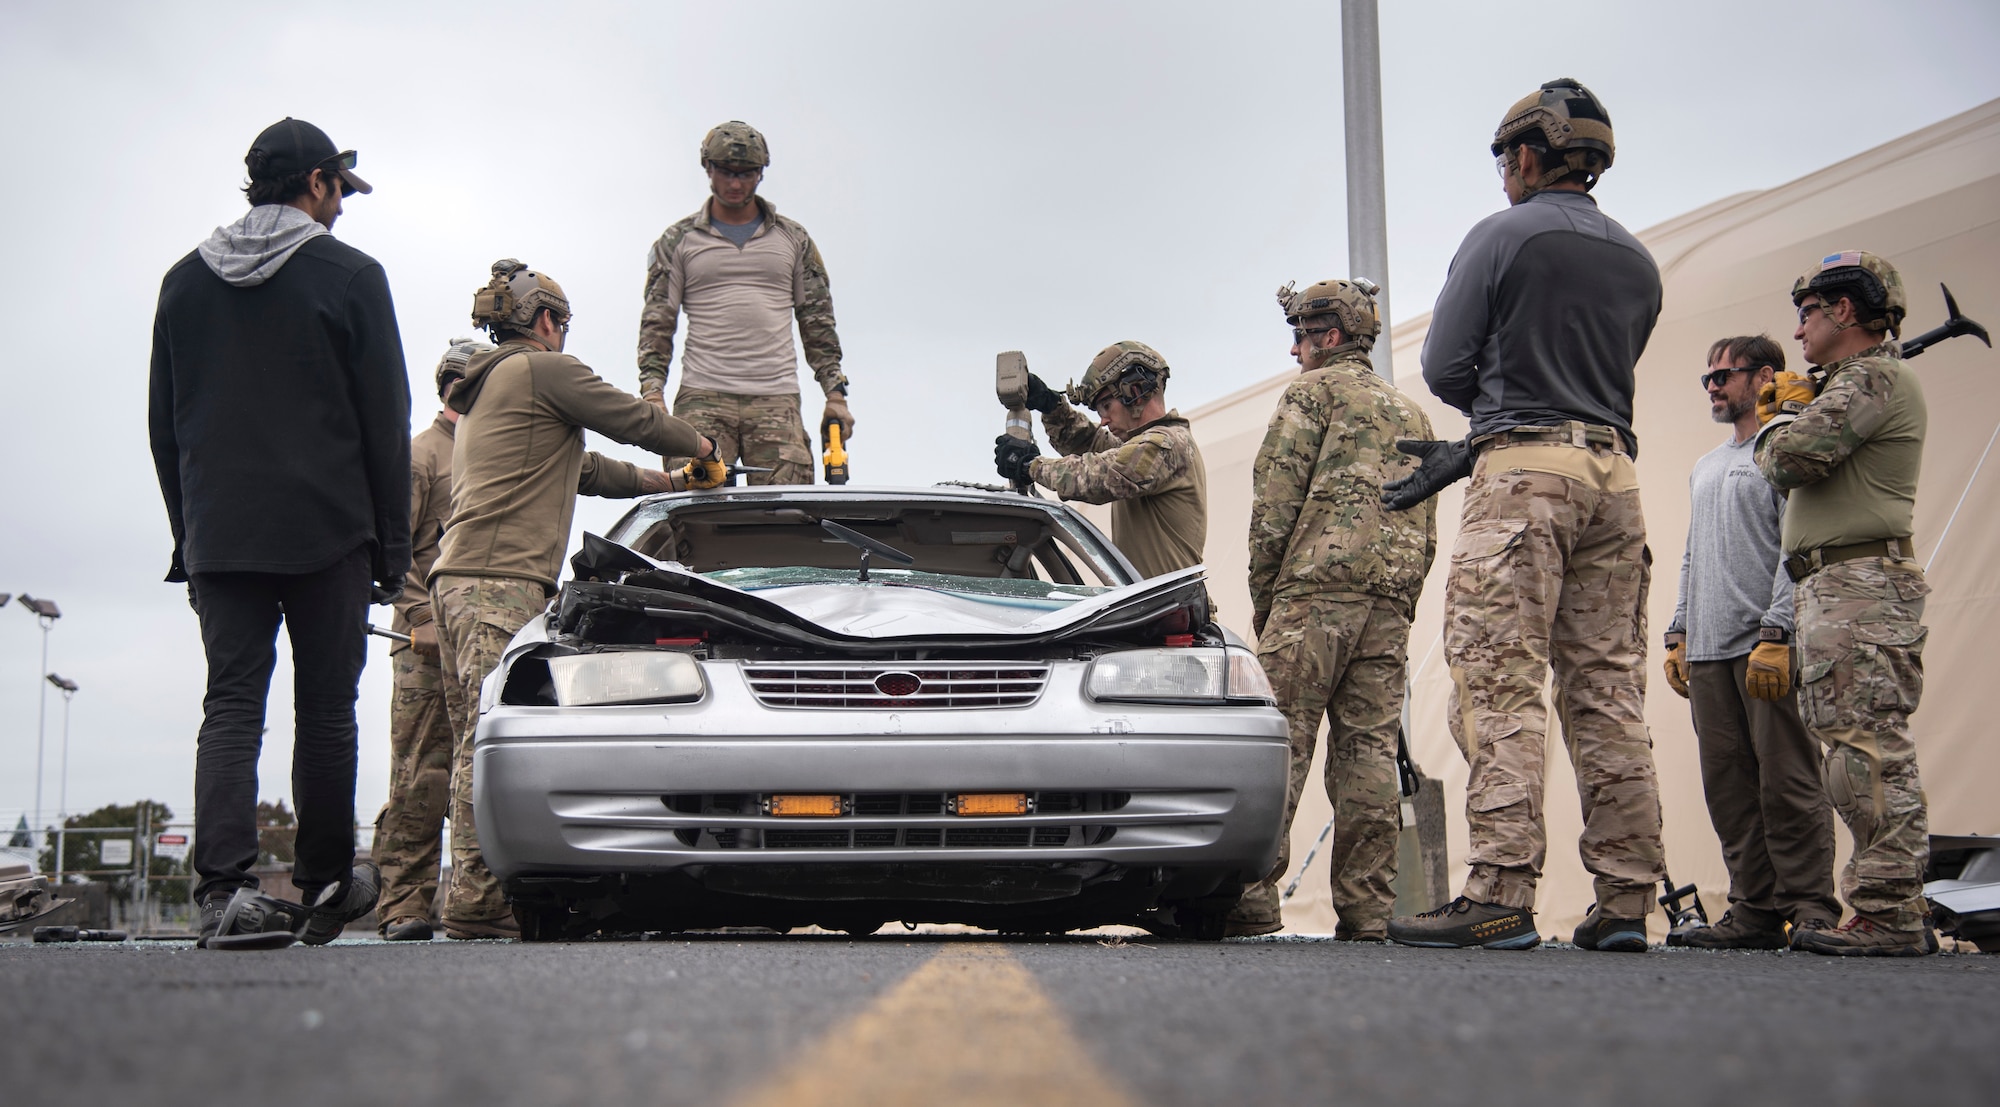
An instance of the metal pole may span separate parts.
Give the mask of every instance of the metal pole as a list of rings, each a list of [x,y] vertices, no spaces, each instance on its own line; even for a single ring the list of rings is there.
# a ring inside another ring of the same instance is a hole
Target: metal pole
[[[65,856],[67,820],[66,801],[67,766],[70,708],[72,693],[64,690],[63,736],[61,766],[61,781],[59,789],[59,803],[56,857],[56,884],[61,884],[63,879]]]
[[[53,622],[52,618],[38,615],[42,631],[42,649],[40,670],[37,681],[39,689],[37,754],[35,790],[35,810],[34,825],[38,831],[45,831],[43,824],[42,792],[44,765],[44,742],[48,664],[47,660],[49,632]]]
[[[1370,355],[1377,373],[1392,384],[1395,380],[1388,332],[1391,319],[1383,155],[1378,16],[1376,0],[1342,0],[1341,7],[1349,260],[1348,277],[1366,277],[1381,287],[1377,297],[1383,331]]]

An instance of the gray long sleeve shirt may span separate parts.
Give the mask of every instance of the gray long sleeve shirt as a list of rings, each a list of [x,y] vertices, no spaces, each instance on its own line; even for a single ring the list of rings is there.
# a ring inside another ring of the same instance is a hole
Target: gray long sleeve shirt
[[[1730,660],[1748,654],[1756,644],[1760,625],[1794,629],[1794,583],[1783,569],[1780,536],[1785,499],[1764,480],[1754,461],[1754,439],[1739,444],[1728,440],[1698,460],[1690,473],[1691,508],[1689,530],[1681,568],[1677,604],[1669,630],[1686,632],[1688,661]]]
[[[1631,428],[1636,365],[1661,309],[1662,285],[1657,266],[1644,246],[1583,193],[1544,190],[1479,222],[1468,234],[1454,258],[1436,304],[1421,356],[1424,378],[1435,395],[1468,415],[1474,437],[1516,426],[1549,425],[1574,420],[1617,428],[1637,452]]]

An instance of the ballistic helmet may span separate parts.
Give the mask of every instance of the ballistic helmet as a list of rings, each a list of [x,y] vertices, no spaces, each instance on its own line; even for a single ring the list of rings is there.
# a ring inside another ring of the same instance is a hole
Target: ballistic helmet
[[[756,129],[741,121],[732,120],[716,126],[705,137],[700,146],[701,165],[705,168],[711,164],[749,165],[761,168],[771,164],[766,139]]]
[[[1498,158],[1510,147],[1524,142],[1549,148],[1558,164],[1546,166],[1540,181],[1529,182],[1529,192],[1545,188],[1572,172],[1584,173],[1586,189],[1593,187],[1600,175],[1612,165],[1615,153],[1612,125],[1607,111],[1588,89],[1569,77],[1548,82],[1510,108],[1497,129],[1489,150]],[[1533,141],[1538,132],[1543,141]]]
[[[1380,286],[1364,278],[1350,280],[1332,279],[1321,281],[1302,291],[1294,292],[1290,283],[1280,289],[1278,295],[1288,324],[1299,326],[1304,320],[1330,316],[1349,341],[1364,350],[1370,349],[1382,329],[1376,297]]]
[[[1847,250],[1825,256],[1797,279],[1792,288],[1791,297],[1795,307],[1807,293],[1818,294],[1827,303],[1844,296],[1855,304],[1865,327],[1899,337],[1900,325],[1906,314],[1907,304],[1902,282],[1896,268],[1879,256],[1863,251]]]
[[[493,331],[504,330],[526,332],[532,329],[537,311],[546,307],[565,320],[572,315],[569,303],[560,286],[550,277],[532,271],[516,259],[507,258],[492,263],[492,281],[476,292],[472,315],[473,325]]]
[[[496,349],[493,345],[471,337],[454,338],[435,369],[435,380],[439,398],[443,399],[453,381],[464,378],[469,361],[479,354]]]
[[[1114,390],[1117,398],[1129,408],[1138,408],[1149,396],[1162,389],[1171,369],[1158,352],[1146,344],[1127,340],[1107,346],[1096,355],[1087,368],[1081,384],[1071,384],[1065,389],[1067,398],[1073,403],[1094,409],[1107,391]]]

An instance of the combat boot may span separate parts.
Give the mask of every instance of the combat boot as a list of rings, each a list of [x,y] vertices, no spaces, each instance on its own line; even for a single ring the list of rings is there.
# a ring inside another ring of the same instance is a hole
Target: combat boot
[[[1598,905],[1593,905],[1573,934],[1572,943],[1583,950],[1613,952],[1646,952],[1648,945],[1644,919],[1626,919],[1603,916]]]
[[[325,945],[338,937],[349,923],[369,913],[377,903],[381,878],[379,868],[374,861],[366,861],[354,866],[347,881],[327,886],[314,897],[305,925],[300,934],[301,941],[309,945]]]
[[[1880,926],[1864,916],[1856,915],[1840,928],[1801,928],[1793,947],[1817,954],[1844,956],[1915,957],[1935,954],[1939,948],[1934,932],[1928,925],[1914,931],[1899,931]]]
[[[1763,926],[1732,911],[1727,911],[1716,923],[1688,930],[1681,934],[1677,944],[1690,948],[1717,950],[1781,950],[1787,948],[1788,941],[1782,921]]]
[[[1541,941],[1529,909],[1481,903],[1460,896],[1444,905],[1416,916],[1391,919],[1387,928],[1387,938],[1402,945],[1439,948],[1482,947],[1492,949],[1524,950],[1536,947]]]
[[[431,941],[434,935],[434,928],[428,919],[416,917],[394,919],[383,926],[381,935],[385,941]]]
[[[485,920],[468,920],[446,919],[443,924],[447,938],[455,940],[507,939],[518,939],[521,933],[518,921],[511,915]]]

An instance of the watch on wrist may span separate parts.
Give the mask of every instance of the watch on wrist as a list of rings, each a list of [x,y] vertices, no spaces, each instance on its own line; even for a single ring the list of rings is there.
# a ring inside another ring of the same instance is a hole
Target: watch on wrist
[[[1789,643],[1791,636],[1790,632],[1780,627],[1760,626],[1757,639],[1761,642],[1770,642],[1782,644]]]

